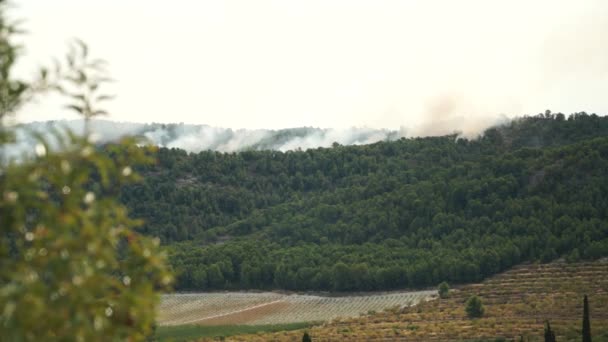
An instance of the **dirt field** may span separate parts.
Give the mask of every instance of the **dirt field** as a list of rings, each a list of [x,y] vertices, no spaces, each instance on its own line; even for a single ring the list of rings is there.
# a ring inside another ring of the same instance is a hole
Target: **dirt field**
[[[174,294],[162,296],[159,311],[159,325],[166,326],[191,324],[206,325],[253,325],[294,323],[298,322],[327,321],[338,318],[356,317],[369,312],[379,312],[389,308],[410,306],[431,299],[436,295],[436,290],[424,291],[388,293],[381,293],[366,295],[330,297],[312,295],[271,293],[247,293],[243,292],[221,293]]]

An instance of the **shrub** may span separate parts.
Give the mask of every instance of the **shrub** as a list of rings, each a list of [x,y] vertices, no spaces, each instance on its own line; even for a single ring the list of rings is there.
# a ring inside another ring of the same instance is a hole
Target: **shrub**
[[[444,281],[438,286],[438,291],[440,298],[447,298],[449,295],[449,287],[448,283]]]
[[[467,300],[465,310],[469,318],[478,318],[483,316],[485,310],[483,306],[482,302],[480,298],[474,295]]]

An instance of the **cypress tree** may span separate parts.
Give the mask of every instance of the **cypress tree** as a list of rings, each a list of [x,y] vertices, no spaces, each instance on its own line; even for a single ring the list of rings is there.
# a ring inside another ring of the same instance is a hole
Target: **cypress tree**
[[[444,281],[440,285],[439,283],[438,291],[440,298],[447,298],[449,293],[449,287],[448,283]]]
[[[556,338],[554,333],[551,329],[550,324],[547,320],[545,327],[544,336],[544,341],[547,342],[556,342]]]
[[[582,333],[583,337],[583,342],[591,342],[590,320],[589,319],[589,308],[587,295],[585,295],[584,298],[584,302],[583,323]]]
[[[302,342],[312,342],[312,340],[309,334],[307,333],[309,332],[304,332],[304,334],[302,338]]]

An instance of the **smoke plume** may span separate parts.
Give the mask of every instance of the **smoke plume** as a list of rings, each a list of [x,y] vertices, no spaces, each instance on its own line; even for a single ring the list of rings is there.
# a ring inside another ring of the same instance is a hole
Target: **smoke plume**
[[[207,125],[144,123],[119,122],[104,120],[92,120],[90,129],[97,142],[102,143],[113,142],[124,136],[137,136],[145,138],[149,143],[162,147],[183,149],[189,152],[197,152],[209,150],[223,152],[236,152],[250,150],[272,150],[283,151],[329,147],[336,143],[343,145],[361,145],[384,141],[392,141],[403,137],[436,136],[456,133],[467,138],[476,138],[487,128],[505,121],[507,117],[501,116],[494,117],[474,114],[474,110],[455,96],[441,96],[429,104],[426,119],[418,126],[409,128],[401,127],[397,130],[352,127],[343,129],[327,129],[308,127],[291,128],[275,130],[263,129],[237,129],[212,127]],[[44,137],[52,148],[59,146],[52,132],[68,129],[82,135],[84,126],[82,120],[62,120],[58,121],[34,122],[15,127],[16,142],[3,150],[4,159],[17,159],[23,154],[32,154],[36,145],[33,133],[37,133]]]

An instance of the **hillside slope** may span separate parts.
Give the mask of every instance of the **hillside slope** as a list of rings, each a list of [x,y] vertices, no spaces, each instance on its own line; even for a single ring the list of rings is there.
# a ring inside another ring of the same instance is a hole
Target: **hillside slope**
[[[451,291],[449,298],[426,302],[400,310],[340,321],[309,329],[314,341],[478,341],[494,341],[500,338],[518,341],[522,335],[525,341],[543,341],[543,325],[548,319],[559,341],[581,341],[583,295],[589,296],[591,329],[594,341],[608,341],[608,260],[589,263],[559,263],[523,265],[488,279],[482,283],[469,285]],[[300,341],[303,331],[294,331],[263,335],[236,336],[230,339],[236,341]],[[472,295],[479,295],[485,307],[485,315],[479,319],[467,319],[464,309],[465,301]]]
[[[158,154],[159,164],[141,170],[145,177],[144,183],[123,190],[121,197],[134,214],[147,220],[141,232],[161,237],[179,274],[177,289],[201,290],[218,289],[271,289],[353,291],[384,290],[433,286],[445,280],[455,284],[477,281],[525,261],[550,261],[564,255],[570,260],[593,259],[608,255],[608,161],[608,118],[582,113],[566,118],[559,114],[518,119],[504,126],[489,129],[482,138],[474,140],[461,139],[456,136],[408,139],[361,146],[341,146],[283,153],[275,151],[255,151],[227,154],[209,151],[191,154],[175,149],[161,149]]]

